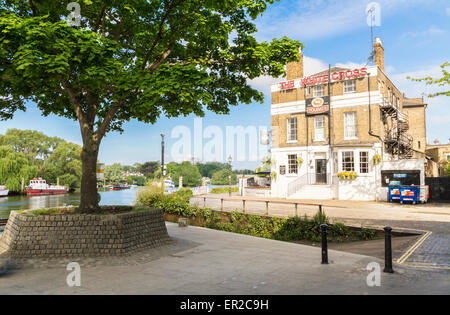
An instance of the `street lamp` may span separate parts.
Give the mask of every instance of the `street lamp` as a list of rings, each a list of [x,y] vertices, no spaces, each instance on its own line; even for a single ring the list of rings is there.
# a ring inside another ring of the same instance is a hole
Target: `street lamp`
[[[231,164],[232,160],[232,156],[231,155],[228,157],[228,161],[230,166],[230,175],[228,176],[229,182],[229,196],[231,196],[231,172],[232,168]]]
[[[165,143],[164,139],[165,135],[164,133],[161,133],[161,183],[162,193],[166,192],[165,191],[164,182],[165,169],[164,171],[164,147]]]

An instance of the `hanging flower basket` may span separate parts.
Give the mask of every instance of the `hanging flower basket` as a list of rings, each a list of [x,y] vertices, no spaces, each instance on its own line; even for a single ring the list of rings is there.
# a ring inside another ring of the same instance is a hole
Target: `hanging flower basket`
[[[271,179],[275,181],[276,181],[277,177],[277,174],[274,170],[271,174]]]
[[[374,165],[378,165],[381,161],[381,156],[378,154],[377,154],[373,156],[373,161]]]
[[[301,167],[303,163],[303,159],[300,157],[297,158],[297,163],[299,169]]]

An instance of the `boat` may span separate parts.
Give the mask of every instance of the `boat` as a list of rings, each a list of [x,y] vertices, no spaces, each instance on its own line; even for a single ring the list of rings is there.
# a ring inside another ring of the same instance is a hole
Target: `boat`
[[[8,195],[9,191],[6,187],[7,186],[0,186],[0,197],[3,197]]]
[[[130,186],[121,184],[116,184],[114,185],[109,187],[110,190],[119,190],[130,189]]]
[[[170,191],[174,190],[175,189],[175,185],[173,181],[170,179],[165,179],[164,182],[164,186],[165,190]]]
[[[33,196],[52,195],[56,195],[67,194],[68,190],[65,186],[51,185],[47,184],[45,179],[40,178],[37,178],[30,180],[30,185],[26,187],[26,192],[27,196]]]

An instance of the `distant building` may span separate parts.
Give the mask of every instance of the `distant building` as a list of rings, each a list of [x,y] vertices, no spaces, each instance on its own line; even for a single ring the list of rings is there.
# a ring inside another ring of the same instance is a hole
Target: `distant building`
[[[300,51],[300,62],[289,63],[286,67],[288,80],[271,86],[272,97],[271,113],[272,117],[272,172],[271,195],[275,197],[323,199],[377,200],[386,199],[388,186],[391,181],[407,184],[424,185],[425,177],[426,126],[425,121],[426,105],[422,98],[408,99],[384,73],[384,49],[378,37],[374,46],[375,54],[375,65],[353,69],[338,67],[334,67],[307,77],[303,76],[303,57]]]
[[[441,144],[427,145],[426,150],[426,154],[430,157],[432,161],[436,163],[436,166],[433,172],[432,176],[436,177],[440,176],[444,176],[446,175],[444,169],[446,164],[450,162],[450,143],[446,144]]]

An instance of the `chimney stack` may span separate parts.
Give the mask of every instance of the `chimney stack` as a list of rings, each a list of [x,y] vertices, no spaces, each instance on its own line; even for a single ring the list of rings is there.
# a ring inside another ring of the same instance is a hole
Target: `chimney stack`
[[[297,62],[291,62],[286,65],[287,79],[288,80],[292,80],[300,78],[303,78],[303,55],[300,47],[299,52],[299,61]]]
[[[374,45],[375,57],[375,63],[384,73],[384,49],[380,38],[378,37],[376,37],[376,41]]]

